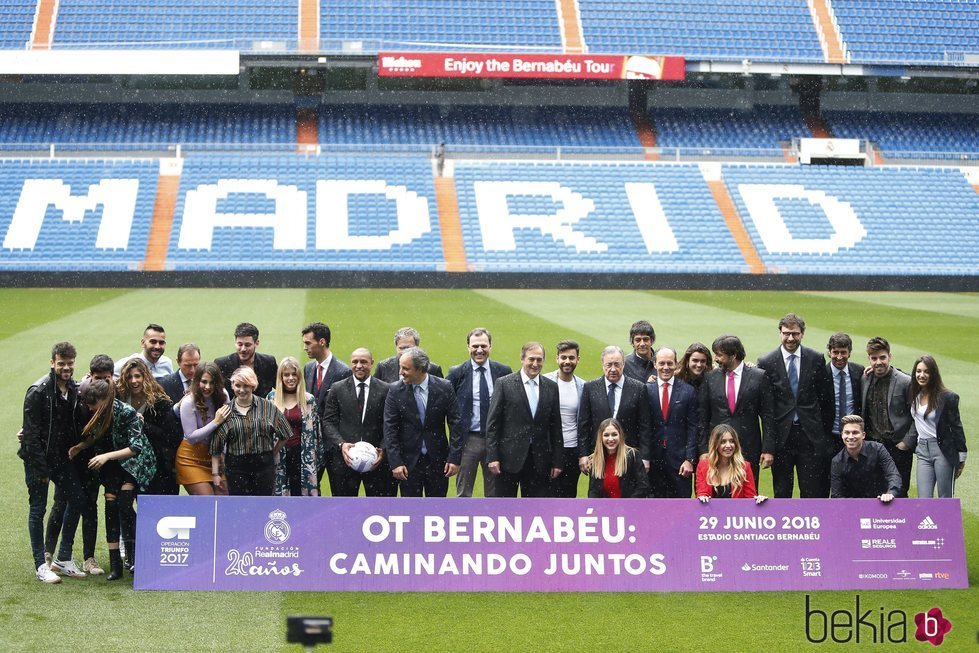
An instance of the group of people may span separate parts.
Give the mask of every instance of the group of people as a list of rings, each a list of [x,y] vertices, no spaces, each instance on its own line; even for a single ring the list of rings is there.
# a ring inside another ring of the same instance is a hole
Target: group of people
[[[694,342],[681,354],[667,346],[655,348],[655,332],[648,320],[635,321],[629,332],[632,353],[612,344],[601,351],[602,376],[587,382],[575,374],[581,356],[578,342],[565,339],[554,346],[557,370],[544,374],[545,346],[533,341],[522,346],[518,371],[491,358],[492,336],[486,328],[473,328],[466,337],[468,358],[445,373],[422,349],[420,332],[408,326],[394,333],[395,354],[376,363],[369,349],[355,348],[347,365],[332,354],[330,327],[316,321],[300,332],[308,363],[259,352],[259,331],[252,323],[239,324],[234,331],[235,352],[209,362],[192,342],[179,346],[176,363],[166,356],[166,332],[158,323],[146,326],[139,351],[116,362],[103,353],[95,356],[80,384],[73,379],[77,350],[66,341],[52,347],[50,372],[27,389],[19,455],[24,461],[29,503],[28,528],[38,579],[47,583],[104,572],[95,558],[99,488],[103,489],[110,581],[135,566],[135,496],[148,494],[235,495],[318,496],[325,473],[333,496],[412,496],[446,496],[453,476],[457,497],[471,497],[480,468],[486,497],[576,497],[581,474],[588,477],[588,497],[727,498],[756,498],[760,469],[771,469],[774,497],[792,497],[797,479],[800,497],[907,497],[915,454],[919,496],[951,497],[966,460],[966,444],[955,394],[945,388],[935,359],[925,354],[915,361],[910,376],[891,365],[889,342],[876,336],[867,343],[868,368],[850,361],[853,347],[849,335],[837,332],[826,345],[829,357],[802,345],[806,322],[791,312],[778,322],[780,346],[751,364],[737,335],[719,336],[710,347]],[[72,559],[73,540],[81,520],[84,554],[81,569]],[[44,517],[50,483],[55,484],[55,501],[45,530]]]

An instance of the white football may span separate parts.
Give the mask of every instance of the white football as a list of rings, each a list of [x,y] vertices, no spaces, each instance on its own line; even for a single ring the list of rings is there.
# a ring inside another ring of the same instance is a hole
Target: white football
[[[361,441],[354,444],[348,451],[352,469],[360,473],[368,472],[377,460],[377,453],[375,447],[368,442]]]

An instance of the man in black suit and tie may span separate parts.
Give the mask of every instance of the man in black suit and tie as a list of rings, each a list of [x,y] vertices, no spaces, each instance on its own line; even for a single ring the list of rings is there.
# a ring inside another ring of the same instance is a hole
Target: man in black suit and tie
[[[277,362],[273,356],[256,352],[259,345],[259,331],[255,325],[246,322],[238,324],[234,332],[236,352],[223,357],[217,358],[214,362],[219,368],[226,381],[226,388],[229,397],[234,397],[230,379],[234,371],[241,367],[248,367],[252,368],[258,380],[258,385],[254,392],[256,396],[264,399],[275,386],[277,370]]]
[[[909,397],[909,388],[912,380],[909,375],[891,365],[891,356],[889,342],[880,336],[869,340],[866,348],[872,373],[863,382],[861,404],[866,427],[866,435],[870,440],[883,444],[898,470],[902,480],[901,492],[898,496],[905,499],[908,495],[914,454],[902,441],[914,427]]]
[[[779,446],[774,420],[773,396],[770,382],[764,370],[744,365],[745,350],[738,336],[726,335],[716,338],[712,345],[715,359],[719,367],[707,373],[699,394],[700,412],[700,430],[698,440],[698,450],[702,457],[706,455],[711,430],[719,424],[729,424],[737,431],[745,460],[750,463],[757,483],[759,479],[760,468],[767,468],[771,466]]]
[[[454,390],[447,380],[430,375],[427,371],[430,361],[426,353],[418,347],[412,347],[402,354],[400,360],[402,383],[393,385],[389,390],[384,409],[384,446],[394,478],[400,482],[401,497],[442,496],[447,496],[448,479],[458,473],[464,441],[465,425],[460,418]]]
[[[497,488],[501,497],[516,497],[519,489],[522,497],[543,497],[549,494],[550,481],[562,473],[563,441],[558,384],[540,374],[545,356],[543,346],[535,341],[523,345],[521,353],[521,370],[497,380],[490,406],[486,434],[488,467],[491,474],[498,475]]]
[[[321,417],[325,414],[326,401],[331,385],[352,375],[348,366],[333,355],[330,349],[331,329],[322,322],[313,322],[304,327],[301,333],[305,352],[311,360],[304,365],[304,378],[306,390],[315,397],[317,412]],[[323,459],[318,462],[318,483],[321,483],[324,471],[337,468],[342,461],[332,461],[335,454],[339,459],[339,450],[327,450]],[[331,494],[342,491],[341,487],[334,488],[333,475],[330,475]],[[325,435],[321,432],[320,437],[325,441]]]
[[[588,473],[591,457],[595,448],[598,426],[606,418],[616,418],[624,429],[627,444],[639,452],[648,470],[651,449],[650,410],[646,395],[645,383],[624,375],[624,352],[619,346],[611,345],[603,350],[601,356],[603,375],[585,383],[579,405],[578,420],[578,447],[579,465],[584,473]]]
[[[496,496],[495,484],[496,476],[489,473],[487,467],[485,437],[487,417],[495,380],[512,373],[512,369],[508,366],[489,359],[492,347],[491,334],[487,329],[476,327],[468,334],[467,341],[470,357],[467,361],[451,368],[447,378],[454,388],[462,421],[467,431],[459,473],[456,477],[457,497],[472,497],[477,469],[482,466],[484,497]]]
[[[383,415],[389,384],[371,377],[373,359],[370,351],[360,347],[351,354],[352,375],[332,384],[326,398],[322,422],[326,445],[331,454],[328,458],[332,466],[329,471],[332,496],[357,496],[362,482],[367,496],[394,497],[398,492],[383,450]],[[375,447],[378,457],[372,469],[362,474],[352,469],[348,451],[354,444],[364,440]]]
[[[852,339],[848,334],[840,332],[831,336],[827,345],[828,354],[830,359],[826,366],[827,372],[832,378],[834,387],[834,419],[832,431],[834,439],[841,442],[841,421],[844,416],[851,415],[861,415],[861,398],[865,367],[850,361],[852,350]],[[837,452],[843,447],[837,446]]]
[[[794,482],[794,471],[798,472],[800,498],[827,498],[830,492],[829,475],[830,461],[838,449],[839,439],[832,439],[832,428],[834,415],[832,378],[826,373],[826,364],[822,354],[801,344],[805,333],[805,321],[799,316],[791,312],[781,319],[778,326],[781,340],[781,347],[759,358],[758,365],[768,376],[773,392],[775,422],[780,446],[772,466],[774,494],[776,498],[792,498]]]
[[[652,431],[652,446],[650,480],[653,484],[650,495],[659,498],[687,498],[691,496],[693,474],[697,457],[697,440],[700,423],[698,393],[694,387],[675,377],[677,362],[676,351],[668,347],[661,347],[655,355],[657,379],[646,385],[647,400],[650,408]]]
[[[419,332],[411,327],[403,327],[396,332],[394,338],[397,354],[378,362],[374,372],[374,376],[388,383],[395,383],[401,380],[400,369],[400,356],[410,348],[420,346],[421,338]],[[427,372],[430,376],[443,377],[442,367],[430,361]]]
[[[194,343],[186,343],[179,347],[177,356],[178,370],[171,374],[161,378],[159,383],[174,404],[178,402],[189,388],[198,364],[201,359],[200,349]]]

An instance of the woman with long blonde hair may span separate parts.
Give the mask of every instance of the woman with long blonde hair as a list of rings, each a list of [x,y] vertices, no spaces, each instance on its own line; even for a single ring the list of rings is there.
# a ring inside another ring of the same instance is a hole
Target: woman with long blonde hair
[[[620,423],[611,417],[601,422],[597,431],[596,445],[592,455],[588,494],[588,498],[646,498],[649,493],[648,480],[637,451],[626,444],[624,430]]]
[[[317,465],[322,456],[319,422],[315,397],[306,391],[302,368],[295,357],[285,357],[278,366],[275,388],[267,396],[284,415],[292,430],[292,434],[280,451],[276,465],[275,496],[318,496],[317,477]]]
[[[707,455],[699,461],[696,472],[696,495],[701,502],[708,503],[711,498],[755,498],[757,504],[767,499],[757,494],[754,476],[750,464],[744,459],[736,430],[728,424],[718,424],[712,431],[710,436]]]

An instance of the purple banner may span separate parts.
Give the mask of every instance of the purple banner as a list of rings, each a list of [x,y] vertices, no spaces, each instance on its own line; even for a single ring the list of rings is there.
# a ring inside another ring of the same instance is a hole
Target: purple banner
[[[136,590],[458,591],[727,591],[967,588],[968,584],[959,499],[896,500],[886,505],[876,500],[770,500],[760,506],[749,500],[717,500],[705,505],[695,500],[430,499],[179,497],[146,495],[139,500]]]

